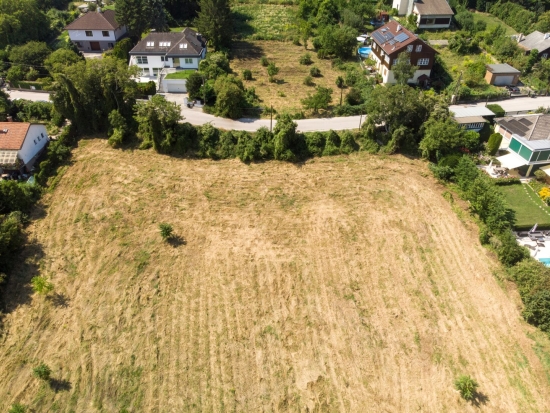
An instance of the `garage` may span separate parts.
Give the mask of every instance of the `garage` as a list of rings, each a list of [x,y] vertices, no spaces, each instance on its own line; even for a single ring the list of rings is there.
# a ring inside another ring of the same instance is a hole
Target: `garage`
[[[168,93],[185,93],[187,92],[186,85],[186,79],[164,79],[162,82],[162,91]]]
[[[485,79],[489,84],[497,86],[516,86],[519,80],[520,71],[511,66],[507,64],[490,64],[486,66],[486,72]]]
[[[505,75],[501,76],[496,76],[494,83],[494,85],[499,86],[501,86],[512,85],[514,81],[514,76],[512,75]]]

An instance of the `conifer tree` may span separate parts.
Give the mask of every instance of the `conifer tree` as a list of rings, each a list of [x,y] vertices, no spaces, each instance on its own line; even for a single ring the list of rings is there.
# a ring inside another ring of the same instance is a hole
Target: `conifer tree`
[[[230,46],[233,32],[231,14],[228,0],[200,0],[200,11],[197,20],[197,26],[200,33],[204,35],[214,48],[217,49]]]

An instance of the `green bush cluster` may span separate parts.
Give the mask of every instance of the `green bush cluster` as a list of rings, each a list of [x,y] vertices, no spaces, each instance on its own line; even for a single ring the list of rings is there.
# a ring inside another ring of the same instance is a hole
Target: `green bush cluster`
[[[149,95],[155,95],[157,90],[156,91],[156,86],[155,82],[151,81],[150,81],[146,83],[137,83],[137,91],[138,95],[146,96]]]
[[[70,149],[72,145],[76,142],[77,135],[75,125],[69,124],[62,132],[55,141],[51,141],[48,146],[45,158],[39,165],[38,171],[35,175],[36,181],[41,185],[46,185],[48,178],[55,174],[57,168],[67,161],[70,157],[71,154]]]

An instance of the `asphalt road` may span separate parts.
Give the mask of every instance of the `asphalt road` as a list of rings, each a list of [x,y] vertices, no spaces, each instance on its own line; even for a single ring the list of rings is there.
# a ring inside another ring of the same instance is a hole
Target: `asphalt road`
[[[201,125],[209,123],[218,128],[226,130],[234,130],[255,131],[262,127],[270,128],[270,119],[245,118],[234,120],[219,117],[201,112],[203,110],[199,108],[187,108],[183,103],[185,94],[166,94],[165,97],[169,100],[181,105],[181,111],[185,121],[195,125]],[[353,116],[349,117],[339,117],[316,119],[297,120],[298,127],[298,131],[304,132],[323,131],[333,130],[338,131],[343,130],[358,129],[364,120],[364,116]],[[539,96],[535,98],[527,97],[515,98],[499,101],[489,102],[498,104],[507,112],[516,113],[514,112],[525,113],[543,107],[547,108],[550,107],[550,96]],[[12,90],[8,92],[12,99],[26,99],[35,101],[42,100],[49,100],[50,97],[48,93],[41,92],[19,91]],[[468,105],[469,106],[485,106],[485,102]],[[274,119],[272,125],[273,128],[276,123]]]

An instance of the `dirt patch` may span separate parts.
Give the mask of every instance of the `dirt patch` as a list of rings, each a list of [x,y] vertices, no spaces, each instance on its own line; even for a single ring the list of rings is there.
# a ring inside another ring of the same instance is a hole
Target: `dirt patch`
[[[497,267],[472,230],[459,220],[423,163],[398,156],[383,158],[360,153],[353,156],[316,159],[299,166],[276,162],[246,165],[236,161],[193,161],[170,158],[147,151],[115,151],[102,140],[81,141],[74,160],[53,193],[45,198],[45,216],[34,222],[29,231],[36,247],[26,250],[6,294],[12,301],[0,347],[0,410],[16,401],[30,405],[35,411],[138,412],[225,411],[332,411],[367,412],[426,411],[473,412],[479,409],[462,401],[452,386],[459,374],[472,374],[485,397],[482,412],[545,411],[550,407],[547,377],[526,333],[534,330],[521,321],[516,294],[502,289],[491,272]],[[57,295],[48,300],[20,289],[35,274],[50,275]],[[43,360],[53,369],[52,377],[64,386],[44,386],[31,376],[31,368]],[[161,242],[158,223],[168,222],[187,243],[174,245]]]

